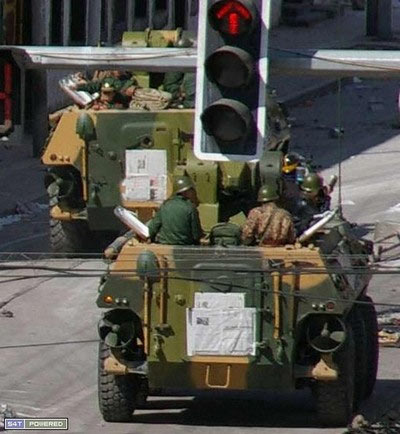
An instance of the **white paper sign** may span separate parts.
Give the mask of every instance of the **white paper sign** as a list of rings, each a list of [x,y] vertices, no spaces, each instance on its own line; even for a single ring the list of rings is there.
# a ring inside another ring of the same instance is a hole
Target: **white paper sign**
[[[166,199],[167,189],[167,169],[166,150],[125,150],[125,178],[122,183],[122,196],[125,201],[152,201],[161,203]]]
[[[194,308],[192,309],[187,309],[187,352],[189,356],[198,355],[235,355],[239,356],[250,355],[255,355],[255,326],[256,308],[218,309],[208,309]]]
[[[204,293],[196,292],[194,299],[194,308],[218,309],[245,308],[245,293],[231,293],[227,294],[221,293]]]

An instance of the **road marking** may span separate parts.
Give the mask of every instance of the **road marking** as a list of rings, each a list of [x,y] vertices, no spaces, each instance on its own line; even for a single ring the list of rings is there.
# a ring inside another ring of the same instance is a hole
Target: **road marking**
[[[388,211],[391,212],[400,212],[400,203],[396,205],[389,208]]]

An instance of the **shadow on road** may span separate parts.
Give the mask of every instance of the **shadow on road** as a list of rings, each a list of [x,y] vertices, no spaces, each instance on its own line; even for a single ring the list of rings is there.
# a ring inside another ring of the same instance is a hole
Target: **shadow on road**
[[[306,390],[292,393],[252,393],[248,392],[223,394],[217,393],[206,394],[190,399],[184,399],[177,397],[168,399],[156,397],[151,398],[143,409],[136,412],[134,419],[135,423],[152,424],[163,424],[209,426],[305,428],[316,428],[320,426],[316,415],[312,394]],[[400,380],[378,380],[373,395],[361,407],[357,413],[363,415],[366,420],[373,422],[379,421],[389,410],[400,407]]]

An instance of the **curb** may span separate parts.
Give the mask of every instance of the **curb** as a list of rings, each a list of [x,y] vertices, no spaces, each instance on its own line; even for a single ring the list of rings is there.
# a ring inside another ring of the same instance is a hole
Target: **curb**
[[[334,92],[338,91],[338,79],[334,79],[321,84],[314,85],[294,93],[280,100],[283,103],[288,107],[294,107],[300,104],[305,100],[309,98],[314,98],[318,97]],[[348,84],[352,81],[352,77],[341,78],[341,81],[342,86]]]

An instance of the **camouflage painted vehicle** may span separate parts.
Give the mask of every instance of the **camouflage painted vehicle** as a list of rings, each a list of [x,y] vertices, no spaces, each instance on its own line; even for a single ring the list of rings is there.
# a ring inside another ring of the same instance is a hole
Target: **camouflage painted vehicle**
[[[135,410],[153,390],[169,393],[186,391],[190,394],[200,390],[287,390],[310,387],[314,395],[319,419],[323,425],[346,425],[360,402],[371,394],[376,380],[378,356],[377,325],[376,313],[367,292],[370,277],[371,243],[357,238],[352,224],[332,212],[325,224],[293,245],[278,247],[243,247],[211,242],[198,247],[145,244],[133,239],[127,242],[102,279],[97,300],[98,307],[105,310],[99,323],[99,405],[105,421],[129,421]],[[196,176],[196,182],[199,192],[208,178]]]
[[[234,194],[240,201],[249,201],[249,192],[253,190],[255,180],[254,169],[243,163],[215,163],[203,162],[195,158],[192,151],[193,144],[194,110],[177,108],[156,111],[116,110],[86,110],[75,108],[64,112],[48,139],[42,157],[42,162],[48,168],[44,183],[49,195],[50,213],[51,245],[53,252],[84,252],[94,247],[103,246],[117,235],[123,227],[113,213],[115,206],[120,204],[137,212],[142,220],[147,221],[159,203],[128,194],[121,201],[121,188],[131,191],[132,183],[124,183],[124,179],[137,175],[129,172],[127,155],[135,151],[164,150],[165,156],[164,182],[170,187],[173,176],[186,172],[198,182],[201,204],[200,213],[202,218],[212,224],[221,220],[226,209],[223,203]],[[270,133],[268,148],[287,150],[290,134],[284,108],[271,92],[268,102]],[[144,38],[151,41],[149,47],[168,45],[169,38],[180,41],[186,35],[175,31],[152,31],[148,32],[128,32],[124,37],[128,44],[141,46]],[[140,74],[141,86],[157,87],[163,81],[160,73]]]

